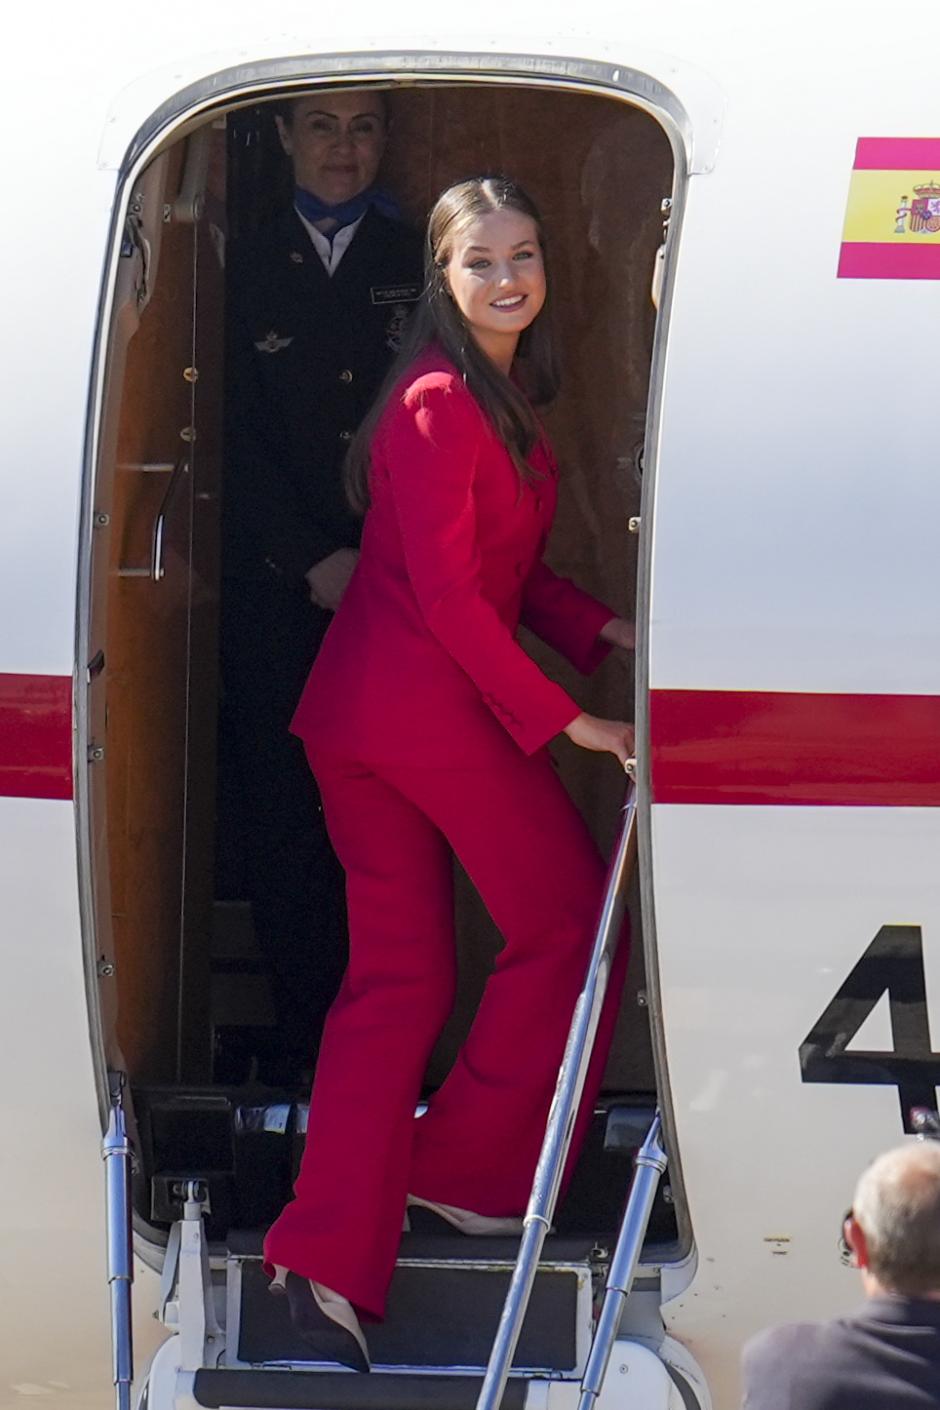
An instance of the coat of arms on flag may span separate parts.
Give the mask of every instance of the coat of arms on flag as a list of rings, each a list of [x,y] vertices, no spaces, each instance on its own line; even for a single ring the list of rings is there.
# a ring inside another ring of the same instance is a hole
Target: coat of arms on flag
[[[850,185],[838,271],[839,277],[885,279],[940,279],[940,138],[859,138]]]
[[[926,231],[936,234],[940,229],[940,181],[934,179],[930,183],[920,186],[914,185],[914,200],[911,208],[910,223],[910,232],[915,233]]]

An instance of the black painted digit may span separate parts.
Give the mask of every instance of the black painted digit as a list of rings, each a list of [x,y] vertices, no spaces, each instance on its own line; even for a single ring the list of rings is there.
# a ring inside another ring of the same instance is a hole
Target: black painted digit
[[[803,1082],[892,1085],[897,1087],[904,1131],[911,1131],[910,1114],[912,1107],[936,1107],[936,1090],[940,1082],[940,1053],[932,1051],[926,996],[922,933],[920,926],[888,925],[882,927],[800,1046],[799,1055]],[[889,999],[893,1048],[890,1052],[845,1050],[886,991]]]

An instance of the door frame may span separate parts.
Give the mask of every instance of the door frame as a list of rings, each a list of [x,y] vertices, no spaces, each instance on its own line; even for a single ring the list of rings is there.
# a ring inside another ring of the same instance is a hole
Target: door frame
[[[722,104],[717,88],[700,73],[662,54],[647,69],[555,55],[378,51],[374,53],[332,54],[261,61],[207,75],[167,99],[138,129],[120,163],[97,319],[83,465],[79,537],[75,689],[75,780],[79,883],[89,1027],[102,1130],[108,1120],[108,1083],[98,976],[88,751],[91,747],[84,664],[90,659],[92,545],[96,475],[115,286],[126,209],[134,184],[147,164],[164,147],[223,111],[292,89],[361,85],[481,86],[497,84],[594,94],[641,109],[660,124],[673,153],[673,185],[659,305],[652,350],[646,424],[641,523],[652,526],[666,352],[678,248],[690,176],[711,171],[717,150]],[[679,1231],[678,1258],[685,1261],[692,1246],[674,1119],[662,1025],[650,843],[650,806],[648,697],[649,687],[648,625],[651,569],[650,533],[640,535],[637,587],[636,725],[639,748],[638,788],[639,862],[648,1002],[655,1068]],[[655,77],[656,67],[684,80],[698,120],[694,131],[689,109],[673,90]]]

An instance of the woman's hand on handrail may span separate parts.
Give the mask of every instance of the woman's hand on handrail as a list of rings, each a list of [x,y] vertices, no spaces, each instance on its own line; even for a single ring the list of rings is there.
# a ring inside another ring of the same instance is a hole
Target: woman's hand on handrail
[[[599,635],[601,639],[625,650],[635,650],[636,644],[636,629],[635,622],[621,617],[611,618],[601,629]]]
[[[615,755],[623,767],[634,756],[635,734],[634,727],[626,722],[604,719],[581,712],[563,731],[576,746],[596,752],[609,752]]]

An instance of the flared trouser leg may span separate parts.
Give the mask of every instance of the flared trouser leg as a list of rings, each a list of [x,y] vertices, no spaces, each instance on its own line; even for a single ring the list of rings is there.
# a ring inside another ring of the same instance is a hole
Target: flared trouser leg
[[[508,741],[495,770],[478,771],[441,790],[422,772],[396,781],[443,831],[505,939],[467,1038],[447,1078],[416,1125],[409,1193],[488,1215],[516,1215],[526,1207],[576,999],[584,981],[599,914],[606,868],[585,824],[568,795],[547,752],[528,759]],[[572,1141],[565,1184],[580,1151],[601,1082],[620,1003],[629,951],[626,926],[615,959]]]
[[[353,769],[318,772],[332,842],[346,870],[351,958],[339,992],[325,1023],[311,1097],[306,1144],[293,1198],[269,1231],[265,1243],[265,1265],[281,1264],[346,1296],[367,1319],[381,1317],[402,1229],[415,1111],[431,1049],[453,1006],[456,965],[453,931],[453,869],[450,849],[438,829],[398,792],[367,771]]]
[[[501,731],[494,739],[492,763],[483,768],[358,771],[316,766],[331,837],[347,873],[351,966],[327,1021],[312,1098],[305,1154],[292,1202],[267,1235],[266,1258],[342,1292],[367,1316],[380,1316],[394,1264],[407,1192],[485,1214],[519,1214],[526,1204],[574,1005],[584,978],[601,898],[605,865],[546,753],[526,758]],[[479,891],[505,940],[466,1043],[424,1117],[412,1119],[430,1049],[452,1006],[455,971],[451,847]],[[575,1133],[574,1160],[601,1080],[628,955],[622,942]]]

